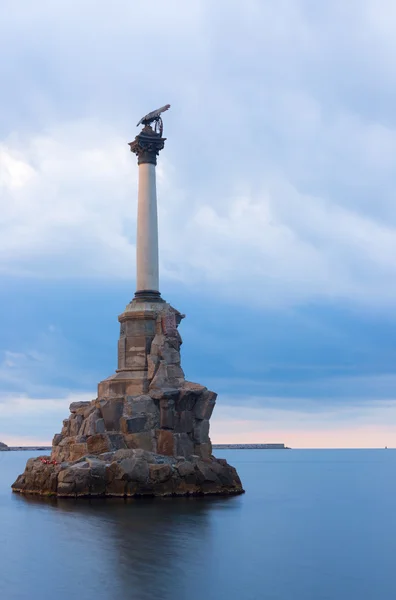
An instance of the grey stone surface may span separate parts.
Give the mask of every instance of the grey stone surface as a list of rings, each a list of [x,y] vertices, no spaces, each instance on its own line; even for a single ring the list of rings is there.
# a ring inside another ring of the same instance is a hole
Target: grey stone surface
[[[103,418],[98,418],[95,423],[95,433],[105,433],[105,423]]]
[[[176,413],[175,418],[175,432],[182,433],[189,433],[193,431],[194,425],[194,420],[193,416],[192,411],[185,410],[180,412]]]
[[[209,421],[207,420],[203,420],[201,421],[197,421],[195,425],[194,426],[194,440],[199,444],[206,443],[209,439]]]
[[[175,434],[176,448],[176,456],[182,456],[186,458],[190,457],[194,452],[194,444],[190,436],[186,433],[179,433]]]
[[[133,417],[125,419],[126,427],[126,432],[129,433],[138,433],[145,430],[147,422],[147,417],[145,416],[136,416],[138,417]]]
[[[100,402],[100,408],[105,425],[107,431],[116,431],[120,429],[120,419],[123,413],[124,403],[122,398],[112,398],[114,399],[102,400]]]
[[[165,398],[160,401],[160,427],[164,429],[173,429],[174,427],[175,418],[174,401],[171,399]]]
[[[202,394],[198,397],[194,406],[194,416],[198,419],[210,419],[215,405],[217,395],[213,392],[206,390],[204,394]]]
[[[79,414],[72,413],[71,417],[70,418],[70,436],[77,436],[80,430],[80,428],[83,422],[83,415]]]
[[[88,401],[78,401],[70,404],[69,409],[71,413],[76,413],[78,410],[83,409],[90,405],[90,402]]]
[[[153,496],[175,496],[217,494],[226,495],[243,493],[242,485],[235,469],[224,461],[220,462],[215,459],[204,461],[197,458],[182,462],[153,453],[131,449],[108,452],[96,457],[87,456],[76,462],[51,463],[50,458],[45,456],[29,459],[24,473],[18,477],[12,486],[13,491],[25,494],[35,494],[45,496],[72,497]]]

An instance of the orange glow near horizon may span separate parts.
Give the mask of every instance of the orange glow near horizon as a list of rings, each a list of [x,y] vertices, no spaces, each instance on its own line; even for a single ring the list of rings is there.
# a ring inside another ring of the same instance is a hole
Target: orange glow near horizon
[[[253,408],[249,406],[218,404],[210,423],[210,436],[213,443],[282,443],[292,448],[373,448],[396,447],[396,426],[390,425],[396,422],[396,404],[393,400],[365,406],[347,407],[339,407],[335,410],[320,413],[262,408]],[[0,441],[12,446],[49,446],[52,442],[52,434],[49,440],[37,430],[37,420],[35,430],[31,430],[31,435],[20,435],[16,429],[22,413],[25,417],[39,414],[43,411],[50,413],[54,433],[59,429],[59,425],[67,412],[67,407],[74,397],[68,397],[62,401],[34,400],[22,398],[2,408],[2,424],[9,431],[0,431]],[[246,418],[240,419],[241,414]]]
[[[240,431],[229,432],[229,423],[218,421],[211,428],[211,437],[212,443],[239,443],[244,444],[283,443],[287,446],[293,448],[373,448],[396,447],[396,428],[388,426],[368,426],[351,428],[311,429],[268,428],[261,430],[254,429],[249,431],[249,425],[244,421]]]

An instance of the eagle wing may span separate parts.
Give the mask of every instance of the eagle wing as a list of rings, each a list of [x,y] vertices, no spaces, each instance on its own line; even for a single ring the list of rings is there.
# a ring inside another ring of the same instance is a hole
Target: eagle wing
[[[170,104],[167,104],[160,108],[145,115],[137,124],[138,127],[140,124],[149,123],[155,119],[157,117],[163,112],[164,112],[170,108]]]

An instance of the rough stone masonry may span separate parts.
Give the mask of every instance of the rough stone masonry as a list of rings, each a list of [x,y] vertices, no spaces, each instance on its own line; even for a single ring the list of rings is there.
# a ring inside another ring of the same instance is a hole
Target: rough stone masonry
[[[116,373],[98,384],[98,397],[90,402],[75,402],[70,405],[71,416],[64,420],[62,430],[54,435],[51,456],[29,459],[24,473],[18,477],[12,488],[15,492],[66,497],[123,496],[159,496],[215,494],[235,494],[244,492],[236,470],[224,460],[213,458],[209,432],[209,421],[215,406],[216,394],[201,385],[186,381],[181,367],[180,348],[182,342],[177,326],[183,316],[165,302],[147,303],[133,300],[120,318],[119,368]]]

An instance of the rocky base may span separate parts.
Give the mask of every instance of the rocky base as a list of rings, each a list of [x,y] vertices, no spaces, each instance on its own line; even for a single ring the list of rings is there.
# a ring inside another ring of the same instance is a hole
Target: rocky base
[[[59,462],[73,462],[86,455],[92,456],[121,449],[141,449],[158,454],[170,456],[180,456],[186,459],[195,454],[203,459],[210,459],[212,450],[209,434],[209,420],[215,404],[217,394],[200,385],[185,381],[182,387],[150,390],[150,394],[97,399],[90,402],[75,402],[70,405],[71,416],[63,422],[62,432],[54,436],[51,458]]]
[[[47,456],[29,459],[25,469],[12,486],[14,492],[46,496],[69,497],[119,497],[219,495],[232,495],[244,493],[241,482],[235,468],[229,465],[226,460],[211,457],[208,461],[193,455],[187,460],[182,457],[165,456],[139,449],[120,449],[96,455],[87,455],[76,461],[59,463]]]

